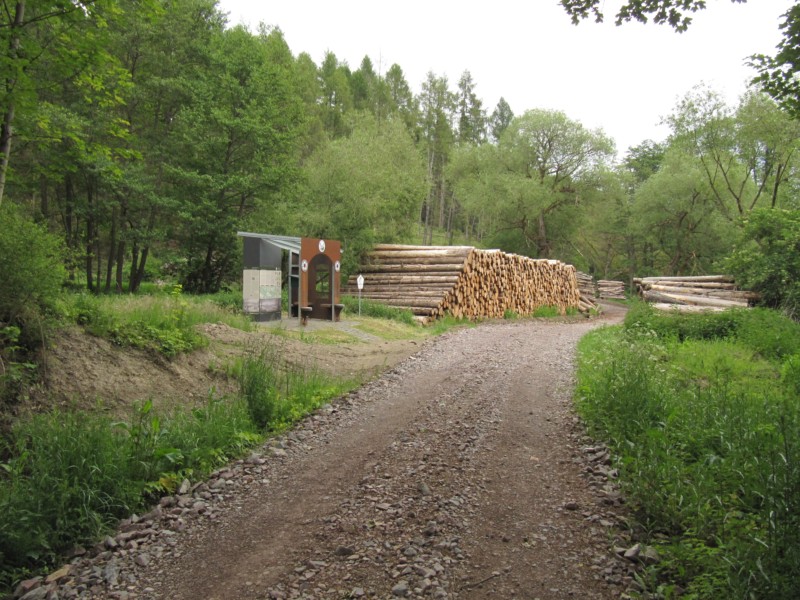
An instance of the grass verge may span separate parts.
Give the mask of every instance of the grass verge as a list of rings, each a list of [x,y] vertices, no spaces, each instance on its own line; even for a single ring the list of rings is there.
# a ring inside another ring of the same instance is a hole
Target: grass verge
[[[210,397],[202,407],[158,414],[150,401],[137,408],[128,420],[115,422],[103,414],[57,411],[32,417],[15,425],[2,450],[0,468],[0,590],[10,590],[17,581],[57,565],[60,558],[78,545],[91,544],[121,518],[139,510],[162,495],[174,492],[184,478],[198,479],[262,441],[265,435],[281,430],[354,386],[358,382],[334,380],[319,372],[283,367],[275,347],[252,348],[233,366],[240,383],[239,397],[223,398]]]
[[[579,347],[577,407],[593,434],[606,440],[616,454],[620,477],[636,519],[638,537],[657,548],[663,560],[646,572],[642,582],[646,591],[667,598],[757,598],[786,599],[800,597],[800,358],[800,327],[775,312],[756,310],[707,315],[664,315],[638,305],[629,314],[624,326],[599,330],[585,336]]]
[[[179,286],[175,286],[169,294],[138,296],[98,296],[87,294],[75,295],[67,298],[62,306],[62,312],[70,319],[85,327],[93,335],[106,338],[119,345],[148,349],[169,357],[207,345],[207,339],[196,331],[196,326],[205,323],[222,323],[246,331],[252,331],[253,325],[249,318],[233,305],[230,295],[203,296],[197,297],[183,295]]]

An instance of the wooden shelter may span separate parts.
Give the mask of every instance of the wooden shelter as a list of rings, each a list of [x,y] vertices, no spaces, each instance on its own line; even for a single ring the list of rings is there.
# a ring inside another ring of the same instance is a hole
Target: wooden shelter
[[[244,272],[243,281],[244,311],[259,320],[280,319],[280,294],[285,252],[288,271],[287,279],[290,317],[298,317],[304,324],[308,318],[338,321],[343,307],[340,301],[341,242],[330,240],[238,232],[244,243]],[[277,272],[277,304],[275,291]]]

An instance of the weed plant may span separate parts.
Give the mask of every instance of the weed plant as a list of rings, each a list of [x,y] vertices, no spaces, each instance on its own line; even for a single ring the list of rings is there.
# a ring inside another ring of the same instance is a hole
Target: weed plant
[[[706,598],[730,597],[787,599],[800,597],[800,360],[795,351],[800,340],[796,323],[770,311],[739,311],[710,315],[658,315],[639,305],[629,314],[624,327],[600,329],[581,341],[577,405],[594,434],[607,440],[616,454],[621,478],[644,539],[658,547],[663,559],[652,571],[651,591],[667,597]]]

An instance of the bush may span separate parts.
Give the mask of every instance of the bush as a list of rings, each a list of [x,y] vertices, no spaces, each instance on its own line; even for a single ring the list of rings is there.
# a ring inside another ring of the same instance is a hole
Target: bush
[[[577,403],[592,432],[610,443],[642,540],[657,546],[663,560],[653,568],[652,593],[658,588],[669,597],[680,585],[686,598],[746,597],[785,599],[798,597],[800,576],[800,364],[797,353],[787,354],[797,344],[797,325],[776,312],[766,310],[738,311],[723,315],[658,315],[640,307],[623,328],[609,328],[589,333],[580,343]],[[776,331],[783,331],[787,340],[775,340]]]
[[[694,340],[733,340],[753,350],[764,357],[778,359],[800,352],[800,324],[774,310],[762,308],[746,309],[734,309],[720,312],[693,314],[669,313],[658,311],[643,302],[635,302],[626,316],[625,329],[641,329],[653,332],[663,339],[673,339],[679,342]]]
[[[744,288],[759,292],[764,305],[775,308],[781,308],[794,315],[800,308],[800,211],[775,209],[755,209],[745,221],[741,239],[729,258],[725,262],[725,268],[736,277],[738,284]]]
[[[61,262],[62,250],[60,240],[26,218],[11,204],[7,202],[0,206],[0,401],[14,400],[29,382],[35,378],[36,366],[32,352],[42,344],[45,329],[42,325],[42,317],[56,305],[64,275],[64,270]]]
[[[11,204],[7,202],[0,207],[0,279],[0,322],[15,324],[25,323],[39,311],[45,311],[53,307],[59,294],[64,277],[64,270],[61,260],[63,253],[62,245],[59,239],[26,218]]]

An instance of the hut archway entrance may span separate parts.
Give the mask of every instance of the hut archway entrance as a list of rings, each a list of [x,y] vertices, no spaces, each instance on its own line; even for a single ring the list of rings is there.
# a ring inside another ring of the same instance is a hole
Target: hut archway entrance
[[[331,308],[335,305],[333,293],[333,282],[335,277],[334,266],[330,258],[324,254],[318,254],[309,262],[308,277],[309,284],[308,295],[308,304],[312,309],[310,317],[318,319],[331,319]]]

